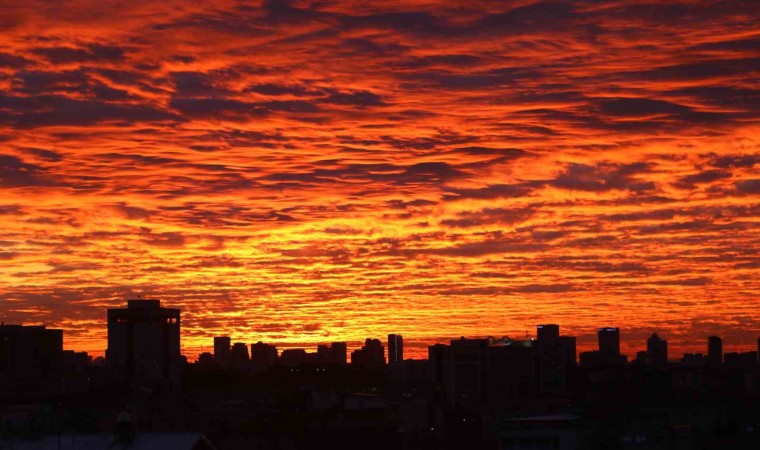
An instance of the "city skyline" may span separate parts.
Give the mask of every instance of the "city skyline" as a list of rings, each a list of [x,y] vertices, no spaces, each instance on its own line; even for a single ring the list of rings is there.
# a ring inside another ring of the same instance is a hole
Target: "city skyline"
[[[79,0],[72,2],[3,2],[0,14],[0,321],[43,325],[66,330],[66,348],[102,355],[106,336],[102,312],[142,293],[183,310],[183,348],[191,356],[211,347],[213,335],[229,334],[284,347],[403,335],[406,356],[422,355],[427,345],[462,336],[523,336],[548,319],[578,338],[578,351],[593,348],[598,326],[621,327],[623,352],[632,358],[654,331],[667,340],[671,355],[703,350],[705,336],[723,336],[725,351],[752,349],[760,328],[758,297],[760,105],[756,76],[760,35],[755,1],[604,2],[466,1],[226,1],[208,3],[136,1],[129,5]]]
[[[348,362],[345,342],[319,345],[316,352],[277,348],[261,341],[250,345],[222,336],[214,337],[214,354],[204,353],[193,363],[180,358],[181,310],[164,306],[158,299],[131,299],[125,307],[108,309],[108,352],[104,362],[64,348],[63,331],[39,326],[0,325],[0,407],[10,420],[3,423],[2,446],[40,449],[58,445],[67,448],[139,446],[152,439],[172,448],[245,449],[287,441],[290,448],[369,448],[388,449],[466,448],[512,450],[527,448],[616,448],[622,444],[651,442],[651,448],[673,449],[674,438],[684,443],[676,448],[756,448],[759,441],[757,400],[760,396],[760,337],[757,350],[742,353],[722,352],[722,340],[715,335],[707,338],[708,352],[668,360],[668,342],[654,332],[632,361],[620,353],[621,328],[606,325],[597,329],[598,349],[577,354],[576,338],[563,333],[560,324],[542,323],[536,326],[537,339],[477,338],[464,337],[428,346],[428,359],[404,359],[402,335],[389,333],[387,343],[368,337]]]
[[[180,322],[181,310],[164,306],[159,299],[142,297],[127,300],[127,308],[108,308],[106,322],[109,330],[106,348],[99,352],[88,353],[90,357],[104,356],[106,361],[123,367],[133,365],[125,361],[131,358],[126,352],[132,352],[152,354],[151,358],[157,358],[154,347],[176,346],[178,352],[175,357],[182,355],[190,361],[199,359],[204,353],[212,355],[215,361],[234,361],[236,346],[243,346],[246,360],[254,361],[254,349],[263,345],[264,352],[273,351],[276,359],[279,351],[303,351],[320,360],[336,361],[336,356],[321,355],[322,351],[332,352],[337,344],[343,347],[343,360],[353,362],[354,354],[348,359],[346,350],[363,350],[365,345],[376,342],[383,347],[383,359],[388,364],[411,359],[425,359],[431,346],[462,339],[473,340],[492,339],[496,341],[510,340],[517,342],[555,341],[568,338],[572,339],[572,353],[578,358],[585,354],[591,358],[596,354],[606,360],[633,362],[642,354],[659,353],[658,364],[680,360],[688,355],[703,355],[710,364],[722,363],[722,355],[730,353],[760,352],[760,337],[750,343],[744,342],[738,344],[725,346],[721,336],[704,336],[703,342],[690,344],[689,351],[680,353],[670,350],[668,340],[654,331],[643,343],[625,339],[625,329],[608,325],[595,328],[596,341],[592,344],[577,346],[577,336],[570,334],[564,328],[560,337],[561,325],[543,322],[534,326],[534,333],[526,332],[524,336],[493,335],[483,336],[470,334],[457,337],[448,337],[425,343],[417,342],[410,352],[404,352],[404,338],[402,333],[387,334],[387,341],[370,336],[360,341],[344,341],[318,342],[313,345],[302,343],[296,345],[243,339],[227,334],[212,337],[211,343],[189,353],[184,351]],[[65,330],[49,328],[45,325],[3,324],[8,329],[47,329],[58,334],[62,349],[65,345]],[[131,325],[135,320],[144,322],[140,329],[144,336],[127,345],[127,341],[132,339]],[[171,337],[163,337],[167,331],[160,331],[151,324],[154,319],[172,328]],[[122,329],[130,323],[128,332]],[[108,350],[114,348],[110,357]]]

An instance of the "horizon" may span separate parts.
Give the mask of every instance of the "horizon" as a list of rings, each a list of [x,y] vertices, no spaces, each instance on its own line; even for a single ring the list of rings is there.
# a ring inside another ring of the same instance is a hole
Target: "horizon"
[[[398,334],[404,337],[404,353],[407,359],[427,359],[427,348],[436,344],[447,344],[454,340],[465,339],[509,338],[516,341],[527,340],[535,341],[537,337],[537,327],[544,325],[558,325],[562,336],[575,337],[578,343],[576,357],[582,353],[598,349],[597,333],[584,335],[583,345],[577,335],[567,333],[561,324],[550,322],[543,322],[534,325],[531,332],[526,330],[525,335],[513,334],[483,335],[441,336],[432,341],[423,341],[419,339],[409,339],[408,335],[397,331],[390,331],[379,336],[368,336],[363,339],[352,341],[341,341],[329,340],[309,342],[288,342],[282,343],[257,339],[249,339],[237,338],[227,334],[222,334],[211,337],[211,342],[205,345],[188,349],[181,341],[182,327],[180,323],[180,353],[190,361],[197,360],[201,353],[213,353],[213,338],[221,336],[229,337],[232,343],[243,343],[248,346],[261,342],[275,346],[277,350],[298,349],[315,352],[318,345],[345,342],[349,352],[362,347],[366,339],[380,339],[387,354],[388,334]],[[693,342],[686,345],[674,346],[667,337],[653,329],[649,336],[656,334],[668,343],[668,361],[677,361],[687,353],[707,354],[707,341],[710,336],[705,336],[702,345]],[[615,324],[599,325],[595,331],[611,327],[619,329],[621,354],[627,356],[631,362],[638,351],[646,351],[646,340],[636,343],[626,338],[625,328]],[[760,335],[756,341],[736,343],[722,341],[723,353],[754,351],[760,351]],[[90,357],[104,357],[106,348],[91,351],[74,348],[74,351],[86,351]],[[138,301],[161,301],[161,299],[149,296],[125,298],[125,302]],[[3,322],[2,325],[46,326],[44,324],[7,324]],[[66,330],[62,328],[65,350],[73,350],[66,346]],[[176,309],[164,303],[160,303],[161,308]],[[125,303],[121,308],[117,307],[108,309],[128,309]],[[180,308],[180,319],[182,311]]]

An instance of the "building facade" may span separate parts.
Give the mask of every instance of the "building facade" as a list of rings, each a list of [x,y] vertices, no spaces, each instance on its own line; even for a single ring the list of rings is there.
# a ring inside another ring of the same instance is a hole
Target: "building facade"
[[[63,363],[63,331],[58,329],[49,329],[43,326],[0,325],[0,392],[25,391],[36,394],[56,393],[60,392],[61,378],[61,371]]]
[[[403,343],[403,337],[399,334],[388,334],[388,364],[394,364],[400,362],[404,360]]]
[[[159,300],[151,299],[128,300],[127,308],[108,309],[108,347],[106,351],[106,361],[118,380],[139,386],[158,387],[172,391],[180,390],[181,359],[180,348],[180,309],[161,308]]]

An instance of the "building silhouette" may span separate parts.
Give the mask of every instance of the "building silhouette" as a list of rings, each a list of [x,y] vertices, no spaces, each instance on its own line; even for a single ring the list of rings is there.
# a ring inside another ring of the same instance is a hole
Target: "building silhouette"
[[[179,390],[181,365],[180,350],[180,309],[161,308],[159,300],[151,299],[128,300],[126,308],[108,309],[108,347],[106,351],[106,361],[118,380],[142,386],[159,386],[174,391]]]
[[[260,341],[251,345],[251,369],[255,372],[260,372],[276,365],[278,360],[278,349],[274,346]]]
[[[237,342],[232,345],[230,352],[230,367],[236,371],[241,372],[248,372],[250,368],[250,360],[248,347],[245,343]]]
[[[640,366],[648,365],[649,363],[648,351],[637,351],[635,357],[631,362],[631,364],[635,365]]]
[[[313,354],[309,354],[303,349],[286,349],[281,352],[279,359],[279,364],[285,367],[295,367],[316,362]]]
[[[449,346],[444,344],[435,344],[428,347],[429,374],[432,382],[439,385],[444,383],[448,355],[449,353]]]
[[[747,352],[728,352],[724,354],[724,366],[729,369],[750,369],[755,368],[758,364],[758,352],[754,351]]]
[[[330,346],[326,344],[320,344],[317,348],[317,361],[319,365],[329,365],[333,363],[334,358],[332,350]]]
[[[662,368],[667,367],[668,357],[668,345],[666,340],[660,338],[657,333],[653,333],[647,341],[647,350],[646,354],[647,364],[655,367]]]
[[[60,373],[64,361],[63,344],[63,331],[59,329],[49,329],[44,326],[0,325],[0,392],[27,391],[41,393],[55,393],[59,391],[60,385]]]
[[[369,338],[365,340],[365,345],[359,349],[352,352],[351,361],[352,365],[368,369],[377,368],[381,368],[385,366],[385,358],[384,347],[379,339],[371,339]]]
[[[438,344],[428,347],[430,381],[441,386],[449,407],[475,411],[490,405],[498,405],[508,401],[523,398],[529,398],[535,395],[534,348],[535,341],[520,341],[507,338],[499,339],[490,338],[484,339],[460,339],[450,341],[450,345]]]
[[[537,326],[537,339],[535,343],[535,357],[538,391],[542,394],[560,394],[566,390],[566,375],[568,368],[574,366],[576,361],[576,342],[573,336],[560,336],[560,326],[555,324],[542,324]]]
[[[680,364],[684,367],[703,367],[706,363],[706,359],[702,353],[684,353]]]
[[[336,368],[346,362],[346,342],[319,345],[315,351],[293,348],[279,352],[273,344],[232,342],[228,336],[214,337],[214,353],[203,352],[195,364],[182,364],[183,396],[142,388],[169,385],[172,376],[154,369],[179,351],[179,311],[161,308],[158,300],[132,300],[125,309],[109,310],[109,346],[106,359],[112,370],[91,361],[85,352],[63,351],[63,332],[42,327],[0,326],[0,427],[10,441],[0,440],[0,448],[13,447],[23,435],[47,447],[84,448],[139,446],[144,431],[199,429],[228,448],[536,448],[692,448],[694,444],[708,448],[758,448],[760,413],[756,405],[760,388],[760,363],[757,350],[722,353],[720,337],[709,338],[709,349],[718,368],[708,368],[702,353],[685,353],[680,361],[668,359],[668,342],[653,332],[630,365],[621,353],[618,328],[598,328],[599,350],[583,353],[581,367],[576,367],[576,339],[561,335],[559,324],[538,324],[535,339],[458,339],[428,347],[428,359],[403,359],[402,337],[388,334],[389,362],[387,366],[381,340],[368,338],[352,355],[352,368]],[[61,437],[62,427],[89,430],[114,428],[117,438],[86,445],[76,436]],[[113,371],[139,388],[130,393],[110,376]],[[103,422],[106,410],[120,411],[116,424]],[[167,449],[180,448],[177,439],[160,438]],[[40,428],[59,435],[51,440],[36,435]],[[41,400],[42,407],[28,408],[26,399]],[[198,448],[198,440],[187,437],[192,448]],[[92,414],[79,414],[84,407],[92,408]]]
[[[231,340],[229,336],[219,336],[214,338],[214,360],[219,363],[224,364],[229,364],[231,359]]]
[[[540,342],[556,342],[560,338],[560,332],[559,325],[555,324],[541,324],[537,326],[537,340]]]
[[[347,349],[345,342],[335,342],[330,345],[324,344],[319,345],[317,349],[317,363],[322,366],[331,365],[346,365]]]
[[[404,360],[403,343],[403,337],[399,334],[388,334],[388,364],[394,364],[400,362]]]
[[[562,350],[564,354],[563,359],[566,365],[571,367],[577,365],[577,347],[576,338],[573,336],[560,336],[559,339]]]
[[[620,357],[620,335],[619,328],[615,327],[604,327],[598,329],[598,346],[600,355],[603,359],[612,360],[616,359]]]
[[[346,342],[333,342],[331,348],[333,353],[335,365],[344,366],[347,364],[347,346]]]
[[[602,327],[597,330],[598,340],[598,350],[582,352],[580,355],[580,365],[587,367],[602,365],[618,365],[627,363],[627,357],[620,354],[620,335],[619,328],[615,327]]]
[[[248,347],[245,343],[237,342],[232,345],[230,353],[232,361],[249,361],[249,352]]]
[[[714,367],[718,367],[722,365],[723,361],[723,356],[722,339],[717,336],[708,336],[708,345],[707,362],[709,366]]]

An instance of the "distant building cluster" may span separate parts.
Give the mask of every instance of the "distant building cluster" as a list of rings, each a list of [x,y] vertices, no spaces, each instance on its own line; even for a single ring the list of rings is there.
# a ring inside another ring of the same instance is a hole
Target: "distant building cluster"
[[[568,385],[568,372],[578,364],[575,337],[560,335],[559,324],[542,324],[537,326],[535,339],[515,340],[508,338],[460,339],[430,346],[424,372],[431,381],[445,385],[448,400],[516,397],[533,394],[546,395],[566,392]],[[151,299],[129,299],[126,308],[114,308],[107,311],[108,339],[105,363],[114,382],[179,391],[183,359],[180,351],[181,327],[180,309],[162,308],[159,300]],[[83,372],[91,360],[85,352],[63,351],[63,331],[39,326],[0,325],[0,379],[6,390],[22,389],[56,392],[84,388],[86,383],[78,382],[75,375]],[[232,342],[231,336],[216,336],[213,341],[213,353],[202,353],[197,362],[203,366],[225,368],[242,373],[261,373],[273,367],[326,366],[348,366],[349,362],[346,341],[319,345],[314,353],[293,347],[280,351],[273,345],[261,342],[252,343]],[[399,334],[388,334],[387,349],[379,339],[369,338],[350,354],[350,366],[372,370],[394,365],[396,374],[404,373],[414,362],[404,359],[403,337]],[[686,353],[678,366],[747,369],[758,366],[758,351],[724,353],[721,337],[709,336],[706,353]],[[580,367],[618,366],[629,364],[628,358],[620,352],[620,328],[609,326],[597,329],[598,349],[579,353]],[[666,369],[670,364],[667,341],[654,332],[646,343],[646,350],[638,352],[630,365]]]
[[[214,340],[214,350],[213,354],[207,352],[199,355],[198,363],[208,367],[228,368],[239,372],[256,374],[276,366],[295,368],[302,365],[331,366],[345,366],[349,364],[346,342],[336,342],[318,345],[315,352],[311,352],[298,348],[290,348],[279,351],[276,346],[259,341],[250,345],[240,342],[232,343],[230,336],[216,336]],[[351,353],[350,365],[367,369],[380,369],[386,366],[385,348],[379,339],[366,339],[364,345]],[[403,361],[403,341],[401,335],[391,334],[388,338],[388,348],[393,350],[389,353],[388,364],[394,364]]]
[[[428,359],[405,359],[403,335],[390,333],[385,341],[369,337],[349,354],[346,341],[321,344],[312,351],[299,348],[279,349],[269,342],[237,343],[229,336],[213,337],[213,352],[202,353],[192,365],[181,355],[181,312],[152,299],[137,299],[107,311],[108,343],[104,359],[95,362],[85,353],[63,350],[63,331],[39,326],[0,325],[0,420],[0,432],[10,423],[24,423],[12,432],[34,429],[41,423],[60,433],[59,424],[41,408],[34,416],[19,417],[17,409],[3,409],[2,405],[38,401],[75,405],[70,420],[77,420],[81,402],[100,409],[105,399],[112,404],[89,419],[101,433],[114,418],[136,417],[136,422],[116,420],[116,432],[131,439],[163,438],[157,434],[134,433],[135,426],[146,430],[201,431],[226,448],[276,448],[284,437],[298,439],[307,448],[449,448],[494,448],[514,450],[528,448],[694,448],[643,445],[647,443],[692,442],[721,442],[717,448],[741,448],[742,439],[760,439],[760,413],[755,406],[760,397],[760,364],[757,351],[725,353],[721,337],[708,336],[705,353],[688,353],[671,360],[667,340],[654,332],[631,361],[621,351],[621,329],[611,326],[597,328],[597,349],[577,353],[576,337],[561,334],[559,324],[538,324],[534,338],[460,338],[428,346]],[[195,445],[211,445],[196,435],[184,436]]]

